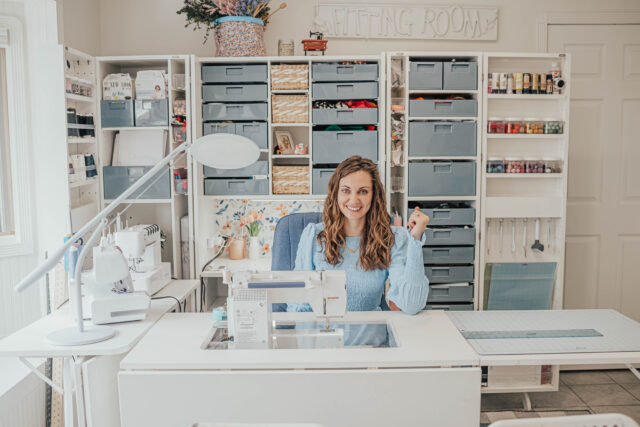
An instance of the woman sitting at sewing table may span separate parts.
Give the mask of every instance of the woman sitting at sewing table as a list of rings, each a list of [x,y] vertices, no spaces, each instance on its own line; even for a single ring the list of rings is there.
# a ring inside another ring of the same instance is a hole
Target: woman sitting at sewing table
[[[422,246],[424,242],[424,234],[429,218],[416,208],[408,220],[409,229],[391,226],[386,207],[384,190],[376,165],[370,160],[356,155],[343,161],[337,168],[330,179],[323,214],[323,222],[316,224],[308,224],[302,233],[298,247],[295,265],[295,270],[345,270],[347,279],[347,311],[366,311],[384,309],[388,306],[392,310],[400,310],[409,314],[416,314],[425,307],[429,290],[428,281],[424,273]],[[311,311],[309,304],[288,304],[287,311]],[[387,277],[391,283],[385,300],[383,296]]]

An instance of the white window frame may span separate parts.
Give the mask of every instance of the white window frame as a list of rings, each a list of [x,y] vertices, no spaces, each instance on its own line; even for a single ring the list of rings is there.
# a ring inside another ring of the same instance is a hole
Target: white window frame
[[[32,207],[31,177],[36,173],[31,170],[32,166],[30,151],[29,124],[27,120],[27,111],[28,97],[26,87],[26,53],[24,41],[24,27],[19,19],[9,16],[0,16],[0,48],[5,49],[7,101],[7,111],[9,127],[7,134],[9,139],[10,166],[13,209],[13,233],[0,236],[0,257],[18,256],[34,253],[34,230]]]

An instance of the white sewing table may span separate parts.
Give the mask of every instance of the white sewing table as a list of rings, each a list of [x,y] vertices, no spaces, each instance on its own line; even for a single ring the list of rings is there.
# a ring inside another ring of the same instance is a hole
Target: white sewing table
[[[74,396],[76,400],[76,418],[78,426],[119,426],[118,395],[116,374],[121,359],[163,315],[177,306],[177,302],[171,299],[152,300],[146,319],[139,321],[109,324],[117,330],[115,336],[102,342],[87,345],[73,346],[57,346],[46,343],[44,339],[50,332],[75,325],[68,312],[69,308],[68,304],[51,314],[44,317],[0,340],[0,357],[17,357],[34,371],[38,376],[64,395],[64,417],[66,426],[74,426]],[[53,384],[28,362],[27,358],[53,358],[64,357],[63,385]],[[195,292],[199,282],[195,280],[173,280],[152,297],[171,295],[182,301],[191,298],[194,305],[196,300]],[[80,393],[73,392],[81,389]]]
[[[363,425],[372,426],[406,425],[479,426],[481,390],[481,365],[524,365],[618,363],[640,363],[640,351],[628,352],[480,356],[463,337],[444,311],[424,311],[414,317],[398,312],[348,312],[344,320],[348,322],[389,322],[399,345],[394,348],[288,349],[270,350],[202,350],[201,345],[212,325],[210,314],[166,314],[120,362],[119,381],[122,427],[145,425],[172,426],[222,422],[251,423],[316,423],[326,427]],[[274,320],[313,320],[312,313],[274,313]]]

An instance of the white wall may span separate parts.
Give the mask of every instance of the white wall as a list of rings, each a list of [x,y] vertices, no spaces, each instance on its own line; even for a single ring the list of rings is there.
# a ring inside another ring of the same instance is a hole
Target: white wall
[[[101,35],[100,26],[100,0],[58,0],[57,2],[62,19],[62,27],[59,29],[60,35],[59,39],[61,43],[91,55],[98,55],[100,50],[100,39]]]
[[[100,55],[160,54],[195,54],[201,56],[213,56],[215,52],[213,39],[202,45],[204,31],[193,31],[192,27],[184,28],[185,17],[174,13],[182,6],[183,0],[100,0]],[[328,44],[328,54],[374,54],[382,51],[405,50],[462,50],[535,51],[537,40],[536,20],[539,15],[548,12],[578,11],[585,12],[628,11],[640,11],[640,2],[636,0],[537,0],[533,1],[515,0],[486,0],[477,4],[499,7],[499,33],[497,42],[448,41],[360,39],[345,40],[331,39]],[[287,8],[276,13],[266,28],[265,39],[268,55],[277,55],[277,39],[293,39],[296,43],[296,54],[303,54],[300,40],[308,37],[314,15],[315,0],[286,0]],[[376,3],[393,4],[394,0],[378,1],[344,1],[335,3],[372,4]],[[436,4],[475,4],[469,0],[464,1],[438,0]],[[397,3],[414,4],[422,2],[409,0]],[[272,0],[275,9],[283,0]],[[82,0],[65,0],[65,7],[67,2],[77,3]],[[99,0],[86,0],[92,2]]]

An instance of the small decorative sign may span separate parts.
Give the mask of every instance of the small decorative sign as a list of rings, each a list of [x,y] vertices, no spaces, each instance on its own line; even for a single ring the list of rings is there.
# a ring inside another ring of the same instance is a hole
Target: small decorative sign
[[[498,8],[456,5],[368,5],[319,3],[316,8],[315,31],[321,31],[326,37],[341,38],[383,38],[428,39],[478,40],[497,40],[498,28]]]

